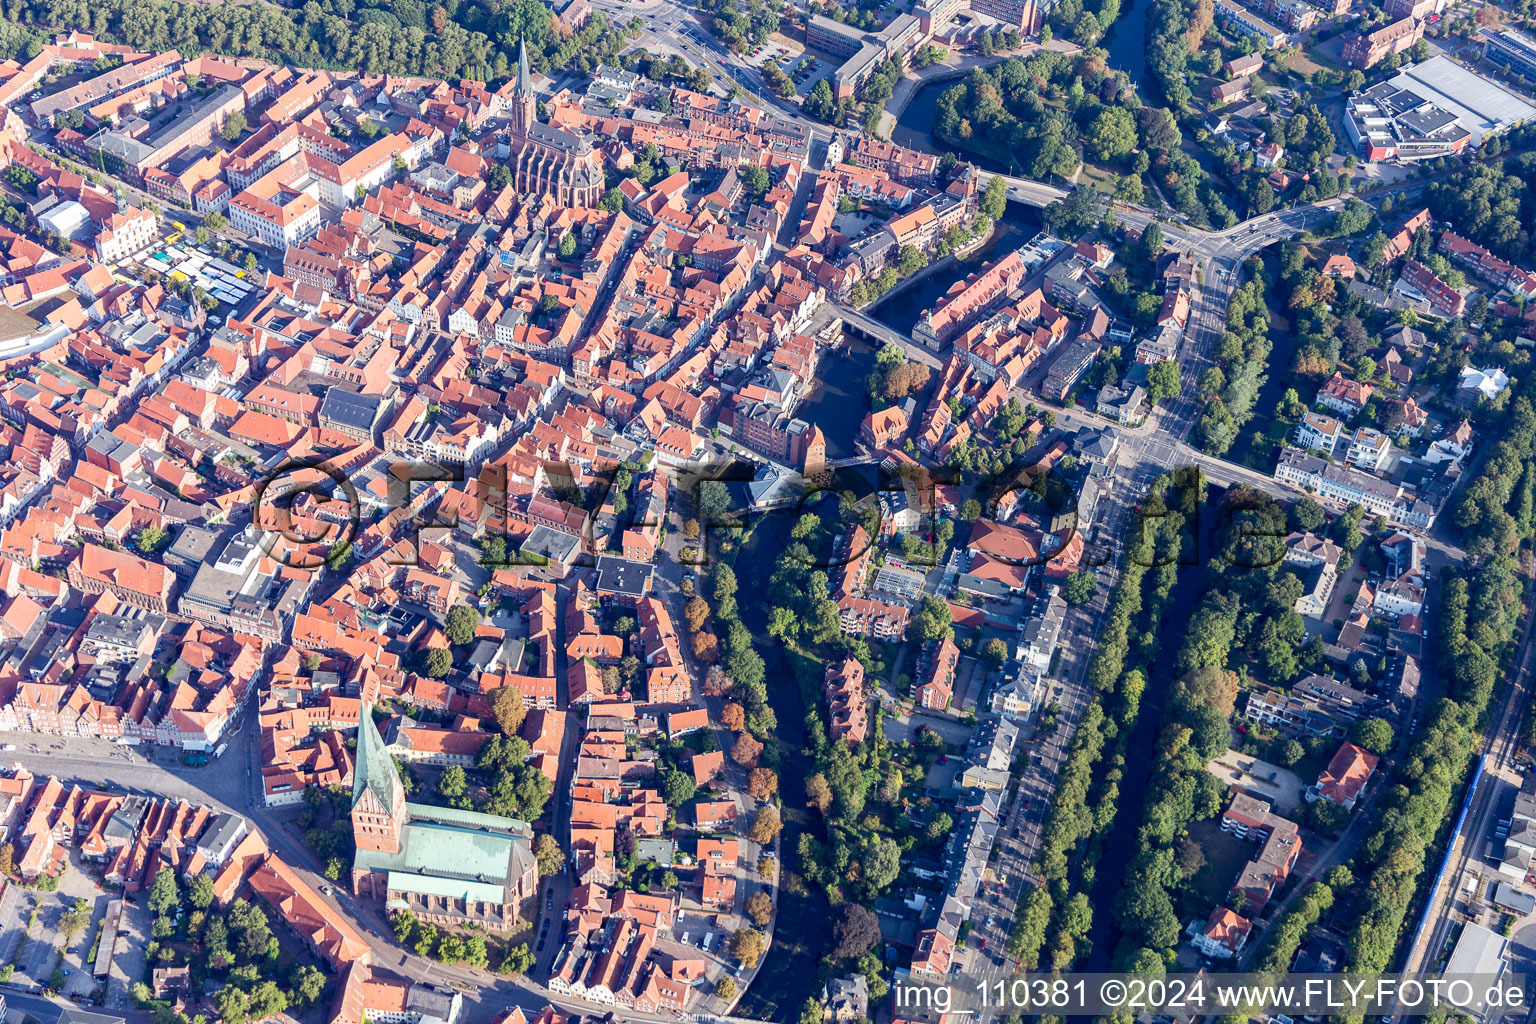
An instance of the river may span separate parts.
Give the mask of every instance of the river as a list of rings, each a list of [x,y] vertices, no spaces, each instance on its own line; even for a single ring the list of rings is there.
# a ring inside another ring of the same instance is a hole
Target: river
[[[813,389],[797,408],[796,416],[820,427],[825,437],[827,458],[835,460],[855,455],[858,434],[871,405],[865,382],[874,367],[876,346],[863,338],[852,338],[839,353],[828,357],[821,365]],[[867,309],[870,316],[908,335],[923,312],[932,306],[957,281],[978,270],[986,262],[1021,246],[1041,229],[1039,210],[1022,203],[1010,203],[1005,216],[994,225],[993,234],[980,248],[963,259],[952,262],[904,288],[899,287]]]
[[[1155,90],[1150,90],[1146,82],[1146,31],[1148,17],[1153,0],[1123,0],[1120,14],[1101,43],[1108,50],[1108,62],[1110,66],[1125,73],[1137,88],[1143,103],[1155,102]]]
[[[1158,632],[1160,646],[1153,663],[1144,667],[1148,681],[1135,724],[1125,744],[1123,770],[1111,834],[1134,837],[1142,826],[1152,773],[1133,767],[1154,765],[1158,754],[1157,740],[1165,724],[1165,699],[1176,683],[1176,655],[1198,603],[1204,577],[1200,567],[1181,564],[1176,584],[1163,610]],[[1088,938],[1092,948],[1079,965],[1080,971],[1107,972],[1118,967],[1122,934],[1116,921],[1117,903],[1131,859],[1139,848],[1136,842],[1105,842],[1089,898],[1095,914]],[[1211,538],[1219,517],[1210,511],[1218,508],[1223,491],[1211,487],[1195,527],[1203,532],[1196,540],[1196,553],[1210,550]],[[1155,574],[1149,573],[1145,579],[1149,585]]]
[[[1004,216],[995,224],[992,235],[979,249],[903,289],[895,289],[866,310],[871,317],[909,336],[919,318],[941,298],[955,282],[979,270],[986,262],[997,259],[1021,246],[1040,231],[1043,224],[1039,209],[1022,203],[1010,202]]]
[[[1266,365],[1266,379],[1254,402],[1252,418],[1244,425],[1226,457],[1232,461],[1266,471],[1272,464],[1278,439],[1275,411],[1284,393],[1295,381],[1293,366],[1299,341],[1294,321],[1280,290],[1279,260],[1276,246],[1271,246],[1262,252],[1269,284],[1265,296],[1270,326],[1268,335],[1272,346]],[[1253,442],[1254,434],[1263,435],[1265,440],[1256,446]]]

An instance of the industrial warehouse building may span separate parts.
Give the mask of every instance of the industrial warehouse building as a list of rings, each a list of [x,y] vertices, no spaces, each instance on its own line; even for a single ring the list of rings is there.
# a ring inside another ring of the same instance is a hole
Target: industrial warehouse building
[[[1368,161],[1416,161],[1477,148],[1487,138],[1509,131],[1536,115],[1536,106],[1500,85],[1457,64],[1443,55],[1405,69],[1391,79],[1349,98],[1344,115],[1345,128],[1359,155]]]

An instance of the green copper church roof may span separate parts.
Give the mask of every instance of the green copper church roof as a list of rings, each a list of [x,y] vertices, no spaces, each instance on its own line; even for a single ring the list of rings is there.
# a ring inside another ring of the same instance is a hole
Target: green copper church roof
[[[398,796],[403,802],[403,792],[396,767],[373,718],[370,706],[362,709],[354,767],[354,790],[352,803],[355,808],[365,792],[371,789],[384,809],[392,809]]]
[[[389,890],[453,899],[466,899],[498,904],[502,903],[505,893],[501,885],[475,881],[394,871],[389,871],[386,884]]]

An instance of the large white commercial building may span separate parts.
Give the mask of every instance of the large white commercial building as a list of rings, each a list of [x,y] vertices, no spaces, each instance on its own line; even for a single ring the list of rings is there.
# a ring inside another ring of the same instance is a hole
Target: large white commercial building
[[[1344,119],[1345,129],[1358,154],[1368,161],[1428,159],[1479,147],[1485,139],[1512,130],[1536,116],[1536,107],[1520,96],[1442,55],[1405,69],[1391,79],[1348,98]]]

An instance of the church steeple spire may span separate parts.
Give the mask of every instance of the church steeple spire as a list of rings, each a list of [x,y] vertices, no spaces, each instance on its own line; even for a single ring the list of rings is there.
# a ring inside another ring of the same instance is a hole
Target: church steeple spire
[[[399,851],[402,831],[407,819],[404,792],[396,767],[374,720],[370,706],[364,706],[361,711],[354,765],[354,789],[351,813],[355,843],[359,849],[378,850],[394,853]]]
[[[536,116],[537,99],[532,84],[525,39],[521,39],[519,49],[519,68],[517,81],[513,96],[513,113],[516,120],[516,129],[524,138],[528,135]]]

